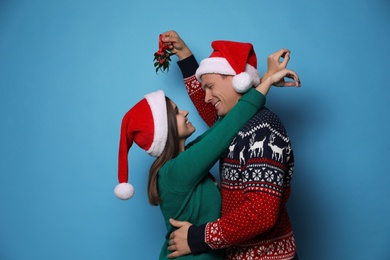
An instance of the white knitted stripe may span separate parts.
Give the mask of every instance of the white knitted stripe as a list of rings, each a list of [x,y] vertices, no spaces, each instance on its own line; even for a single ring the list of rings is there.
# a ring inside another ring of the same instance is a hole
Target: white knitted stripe
[[[261,128],[269,128],[270,132],[281,138],[283,141],[288,142],[290,141],[289,136],[282,135],[280,132],[273,128],[271,126],[269,123],[262,123],[255,126],[248,131],[247,132],[239,131],[238,134],[241,138],[244,138],[252,134]]]

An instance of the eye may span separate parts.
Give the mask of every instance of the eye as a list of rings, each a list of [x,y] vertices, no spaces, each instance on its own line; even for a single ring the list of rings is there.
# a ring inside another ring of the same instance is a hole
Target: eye
[[[211,90],[212,89],[214,85],[212,84],[205,84],[204,89],[208,89]]]

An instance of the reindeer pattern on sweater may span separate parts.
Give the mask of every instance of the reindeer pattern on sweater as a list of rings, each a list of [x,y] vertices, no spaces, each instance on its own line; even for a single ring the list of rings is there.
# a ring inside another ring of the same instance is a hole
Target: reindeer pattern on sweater
[[[226,180],[226,186],[236,186],[235,181],[239,178],[244,182],[258,182],[265,181],[270,182],[282,188],[282,183],[289,184],[293,170],[293,154],[290,140],[285,129],[276,114],[264,107],[255,117],[251,119],[237,135],[232,142],[228,149],[222,157],[221,164],[222,175],[221,180]],[[275,165],[272,171],[266,167],[257,167],[255,161],[264,160],[272,161]],[[282,165],[290,164],[289,172],[285,174]],[[253,173],[249,174],[252,168],[251,165],[259,169]],[[266,170],[268,171],[261,171],[261,169]]]

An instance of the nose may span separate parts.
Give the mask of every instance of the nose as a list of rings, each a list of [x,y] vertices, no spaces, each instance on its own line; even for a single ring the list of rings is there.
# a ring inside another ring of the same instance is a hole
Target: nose
[[[205,88],[205,101],[206,103],[210,103],[212,98],[211,95],[210,90],[207,88]]]
[[[181,113],[186,117],[189,113],[189,112],[185,110],[181,110]]]

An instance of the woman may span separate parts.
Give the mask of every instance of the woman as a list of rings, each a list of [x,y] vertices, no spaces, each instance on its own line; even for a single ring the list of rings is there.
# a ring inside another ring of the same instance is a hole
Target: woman
[[[127,112],[122,121],[120,146],[119,151],[119,170],[118,175],[119,183],[115,189],[115,195],[121,199],[130,199],[133,194],[133,188],[128,182],[128,170],[127,153],[133,142],[153,156],[158,157],[150,168],[148,188],[149,202],[153,205],[160,205],[167,229],[166,239],[160,254],[160,259],[167,259],[169,253],[168,249],[169,235],[173,230],[168,219],[186,220],[194,224],[199,224],[215,220],[220,216],[221,200],[218,188],[208,171],[215,164],[219,157],[228,147],[235,135],[242,127],[265,103],[265,96],[272,84],[286,77],[299,81],[297,74],[290,70],[285,69],[272,75],[254,89],[249,90],[226,116],[221,118],[208,130],[192,142],[185,146],[186,139],[196,130],[187,119],[188,112],[178,109],[175,103],[165,96],[162,91],[150,93]],[[186,255],[180,259],[224,259],[223,251],[213,251],[196,255]]]

